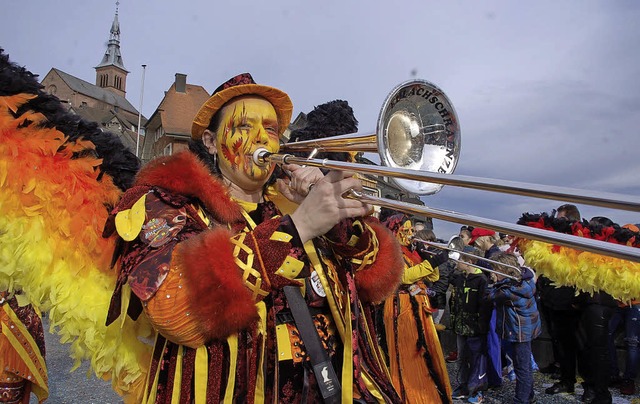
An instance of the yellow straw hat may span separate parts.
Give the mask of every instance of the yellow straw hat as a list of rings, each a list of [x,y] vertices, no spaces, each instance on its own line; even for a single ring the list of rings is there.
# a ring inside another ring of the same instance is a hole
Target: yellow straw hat
[[[192,135],[192,139],[197,140],[202,138],[202,134],[208,127],[214,114],[224,106],[231,99],[244,95],[255,95],[263,97],[271,103],[275,108],[278,119],[280,136],[286,130],[290,122],[293,106],[289,97],[285,92],[273,87],[256,84],[252,77],[249,73],[242,73],[230,79],[221,85],[214,91],[212,95],[202,106],[194,118],[191,131]]]

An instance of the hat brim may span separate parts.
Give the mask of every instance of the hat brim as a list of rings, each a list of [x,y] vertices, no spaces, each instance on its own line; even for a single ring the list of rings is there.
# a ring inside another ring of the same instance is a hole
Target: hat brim
[[[201,139],[204,132],[208,127],[214,114],[224,106],[229,101],[234,98],[245,95],[256,95],[264,98],[274,106],[278,118],[279,130],[279,135],[282,135],[289,125],[292,116],[293,106],[289,97],[285,92],[273,87],[256,84],[244,84],[227,88],[214,94],[203,104],[193,120],[191,135],[192,139],[197,140]]]

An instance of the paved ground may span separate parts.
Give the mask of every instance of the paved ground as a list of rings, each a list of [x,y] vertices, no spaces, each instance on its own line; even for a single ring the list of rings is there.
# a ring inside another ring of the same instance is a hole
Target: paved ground
[[[563,393],[554,395],[548,395],[544,393],[544,390],[552,385],[556,381],[543,374],[536,372],[534,374],[534,388],[536,395],[537,403],[542,404],[555,404],[580,403],[583,390],[580,384],[576,384],[574,394]],[[489,404],[493,404],[512,403],[515,389],[515,382],[510,381],[504,377],[502,387],[498,389],[492,389],[487,392],[484,403]],[[613,397],[613,404],[640,404],[640,395],[630,396],[623,396],[615,389],[610,389]],[[456,369],[455,364],[448,364],[449,374],[455,381]],[[463,403],[467,400],[455,400],[454,403]]]
[[[68,355],[67,346],[60,344],[54,335],[46,334],[47,350],[47,363],[49,371],[50,389],[50,397],[47,403],[58,404],[109,404],[122,403],[120,397],[112,391],[110,383],[97,379],[93,374],[88,374],[88,364],[84,364],[74,372],[69,372],[73,364]],[[550,386],[554,381],[545,375],[538,373],[534,373],[537,403],[579,403],[582,392],[580,385],[576,385],[576,391],[574,395],[562,394],[551,396],[544,394],[544,389]],[[512,403],[515,382],[508,381],[506,377],[502,388],[489,391],[486,396],[485,403],[492,404]],[[640,404],[640,395],[632,396],[621,396],[617,390],[611,389],[614,396],[614,404]],[[450,376],[455,380],[456,369],[454,364],[448,364]],[[45,329],[48,329],[48,323],[45,317]],[[34,395],[30,403],[36,404]]]
[[[49,328],[48,318],[43,318],[47,354],[46,359],[48,369],[50,394],[46,404],[114,404],[123,402],[119,396],[111,389],[110,383],[97,378],[93,373],[89,373],[89,366],[87,362],[71,373],[73,362],[68,355],[68,345],[59,344],[58,336],[46,333]],[[30,404],[37,404],[35,395],[32,395]]]

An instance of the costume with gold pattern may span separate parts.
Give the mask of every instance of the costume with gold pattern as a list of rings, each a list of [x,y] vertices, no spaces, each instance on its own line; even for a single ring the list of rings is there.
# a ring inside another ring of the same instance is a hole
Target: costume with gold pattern
[[[302,244],[288,215],[283,215],[277,206],[279,195],[267,191],[264,203],[254,204],[231,199],[222,184],[192,152],[183,152],[172,156],[154,160],[142,169],[135,184],[125,195],[113,213],[110,231],[118,233],[123,242],[118,252],[120,273],[109,315],[109,322],[126,312],[135,319],[143,312],[158,332],[143,402],[318,402],[322,400],[302,342],[282,290],[287,285],[300,286],[321,340],[331,359],[342,386],[342,402],[351,403],[355,397],[370,402],[399,402],[377,343],[371,320],[372,302],[379,302],[395,289],[401,273],[400,252],[389,231],[373,219],[342,221],[324,237]]]
[[[384,222],[395,235],[402,247],[404,269],[402,279],[402,283],[395,293],[385,300],[383,318],[391,373],[394,384],[404,403],[451,403],[451,388],[442,350],[432,317],[432,311],[425,282],[435,282],[439,277],[438,268],[434,269],[428,261],[421,258],[417,251],[409,249],[412,232],[411,222],[402,213],[390,217]]]

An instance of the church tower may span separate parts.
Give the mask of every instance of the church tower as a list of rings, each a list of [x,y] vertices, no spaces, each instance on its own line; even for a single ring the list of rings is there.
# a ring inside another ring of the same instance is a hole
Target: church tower
[[[126,95],[126,79],[128,72],[124,67],[120,50],[120,30],[118,18],[118,12],[119,2],[117,0],[115,16],[111,27],[109,40],[105,54],[100,64],[95,67],[96,71],[96,85],[111,91],[123,97]]]

